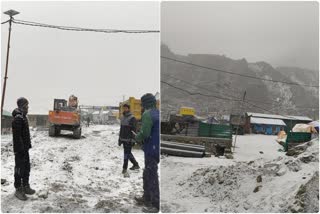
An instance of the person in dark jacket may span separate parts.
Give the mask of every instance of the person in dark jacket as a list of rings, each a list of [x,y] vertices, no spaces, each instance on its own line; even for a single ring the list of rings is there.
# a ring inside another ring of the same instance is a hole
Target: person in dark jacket
[[[130,107],[128,104],[124,104],[123,107],[123,116],[121,119],[121,124],[119,137],[118,144],[120,147],[123,143],[124,153],[124,158],[123,169],[122,173],[125,174],[127,173],[128,163],[129,159],[133,166],[129,169],[131,170],[135,170],[140,168],[138,163],[132,153],[132,148],[134,145],[134,135],[132,131],[136,132],[136,126],[137,122],[135,118],[130,111]]]
[[[87,127],[89,127],[90,123],[90,117],[88,115],[87,120]]]
[[[13,119],[12,123],[13,145],[14,153],[15,157],[14,180],[14,186],[16,189],[15,195],[18,199],[23,200],[27,200],[26,193],[31,195],[36,192],[31,188],[29,183],[30,169],[30,165],[29,150],[32,146],[31,145],[31,141],[28,120],[26,116],[28,112],[29,104],[28,100],[22,97],[17,100],[18,109],[17,107],[12,113]]]
[[[159,212],[160,200],[159,185],[158,170],[158,166],[160,159],[160,152],[159,148],[160,144],[159,119],[159,111],[156,107],[156,98],[152,94],[148,93],[141,97],[141,102],[144,112],[142,116],[142,124],[141,129],[135,138],[137,142],[143,142],[143,147],[145,162],[145,167],[143,173],[143,188],[144,192],[142,197],[135,197],[136,201],[140,204],[144,204],[146,207],[144,211],[147,212]]]

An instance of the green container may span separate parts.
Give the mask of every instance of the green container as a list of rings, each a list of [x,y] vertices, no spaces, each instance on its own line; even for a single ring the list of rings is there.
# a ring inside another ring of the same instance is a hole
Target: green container
[[[288,145],[291,143],[300,143],[307,142],[311,140],[311,133],[299,132],[288,132],[286,142],[284,146],[285,147],[285,151],[289,150],[288,149]]]
[[[232,130],[231,126],[227,125],[213,124],[209,124],[201,122],[200,121],[198,135],[201,137],[209,137],[220,138],[224,138],[231,139],[232,137]]]

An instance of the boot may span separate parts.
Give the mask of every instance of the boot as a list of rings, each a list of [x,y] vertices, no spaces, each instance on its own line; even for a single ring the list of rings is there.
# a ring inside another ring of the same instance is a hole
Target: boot
[[[147,206],[143,208],[143,212],[146,213],[158,213],[159,211],[159,209],[153,206]]]
[[[28,185],[24,187],[25,194],[32,195],[36,192],[36,191],[31,188],[30,185]]]
[[[131,170],[135,170],[140,169],[139,165],[138,164],[134,164],[130,169]]]
[[[123,174],[127,173],[127,169],[123,169],[122,171],[122,175]]]
[[[25,196],[24,188],[22,187],[18,187],[20,188],[16,188],[15,194],[14,194],[19,200],[26,201],[28,199],[26,195]]]

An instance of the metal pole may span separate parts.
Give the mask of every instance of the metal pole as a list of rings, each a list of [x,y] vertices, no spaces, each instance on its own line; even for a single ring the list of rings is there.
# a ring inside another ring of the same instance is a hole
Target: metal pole
[[[6,82],[8,77],[7,76],[8,70],[9,54],[10,47],[11,31],[12,21],[13,17],[11,16],[10,15],[9,26],[9,33],[7,47],[7,51],[6,64],[5,73],[3,89],[2,93],[1,108],[1,119],[3,115],[3,110],[4,102],[6,87]]]

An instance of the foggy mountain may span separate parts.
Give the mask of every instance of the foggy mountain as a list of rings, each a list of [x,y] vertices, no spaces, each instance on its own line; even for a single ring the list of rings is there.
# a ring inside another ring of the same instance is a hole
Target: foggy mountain
[[[220,115],[250,111],[253,112],[309,116],[312,118],[318,114],[318,109],[319,89],[312,87],[285,84],[244,77],[197,67],[190,65],[177,62],[162,58],[161,63],[161,91],[162,117],[166,118],[170,113],[177,112],[181,106],[195,107],[197,115]],[[241,59],[232,59],[223,55],[207,54],[190,54],[186,56],[174,54],[167,45],[162,44],[161,49],[161,56],[167,57],[203,66],[228,71],[242,75],[246,75],[266,79],[309,85],[318,85],[319,73],[316,71],[293,67],[281,67],[275,68],[266,62],[247,62],[245,58]],[[246,90],[245,102],[233,101],[241,99]],[[187,93],[199,93],[210,96],[196,95],[191,95]]]

